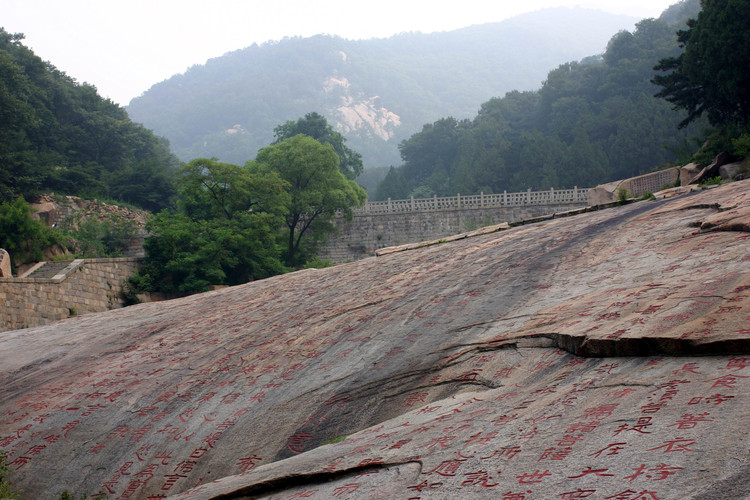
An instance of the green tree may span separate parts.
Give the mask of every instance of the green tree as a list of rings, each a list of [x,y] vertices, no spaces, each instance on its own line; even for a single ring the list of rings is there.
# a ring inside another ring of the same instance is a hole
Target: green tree
[[[710,123],[715,126],[735,125],[746,130],[750,123],[750,31],[750,0],[702,0],[702,9],[697,18],[688,22],[688,29],[677,32],[677,39],[683,51],[679,56],[662,59],[654,69],[668,74],[655,76],[652,81],[663,89],[655,95],[674,104],[675,109],[685,109],[689,115],[679,124],[682,128],[705,113]]]
[[[0,166],[0,195],[6,199],[35,192],[44,181],[47,173],[37,165],[29,165],[28,151],[30,144],[26,131],[38,119],[33,105],[34,99],[34,88],[24,68],[13,54],[21,46],[22,34],[10,34],[0,28],[0,110]]]
[[[459,151],[461,138],[470,128],[470,120],[459,121],[451,117],[438,120],[432,124],[424,125],[422,131],[403,141],[399,145],[400,154],[404,161],[403,174],[412,189],[421,186],[427,186],[438,195],[449,195],[446,179],[450,172],[451,167]]]
[[[194,220],[202,220],[220,219],[232,220],[246,213],[266,213],[280,216],[284,214],[289,197],[286,190],[287,185],[275,172],[251,172],[250,168],[220,162],[215,159],[194,159],[177,172],[179,192],[178,206],[181,212]]]
[[[212,285],[235,285],[285,272],[281,261],[281,249],[277,242],[278,228],[282,226],[288,199],[287,184],[274,172],[251,172],[249,168],[206,159],[195,159],[179,171],[178,212],[165,210],[150,219],[146,227],[151,233],[144,243],[146,254],[141,271],[130,281],[136,291],[156,291],[181,295],[205,291]]]
[[[74,251],[79,258],[101,258],[122,257],[129,246],[131,240],[137,236],[138,228],[135,222],[115,215],[111,215],[99,220],[95,218],[85,218],[82,212],[80,212],[62,222],[60,228],[67,239],[66,246]]]
[[[350,180],[356,179],[363,171],[362,156],[345,145],[346,140],[339,132],[335,131],[325,118],[316,112],[311,112],[296,121],[288,121],[274,129],[274,145],[300,134],[309,136],[324,144],[331,144],[339,158],[339,170]]]
[[[392,166],[391,166],[383,180],[378,184],[374,198],[377,200],[386,200],[387,198],[398,199],[404,199],[408,197],[409,193],[407,189],[405,181],[399,170]]]
[[[169,179],[180,162],[170,153],[167,141],[158,138],[149,130],[131,121],[123,108],[109,100],[99,96],[95,87],[79,83],[40,58],[22,44],[23,34],[9,34],[0,27],[0,195],[9,198],[21,195],[27,197],[46,191],[85,196],[116,197],[155,211],[168,206],[175,191]]]
[[[22,196],[0,204],[0,248],[4,249],[9,253],[14,266],[29,262],[44,260],[44,251],[50,246],[59,243],[60,238],[42,222],[32,217],[32,209]]]
[[[248,162],[248,166],[255,172],[269,174],[276,173],[288,183],[290,197],[287,207],[286,222],[287,238],[285,256],[287,265],[293,267],[304,262],[305,258],[311,254],[325,234],[334,230],[331,222],[337,211],[349,218],[353,215],[352,207],[363,205],[366,200],[366,192],[352,180],[346,178],[338,168],[339,158],[332,145],[321,143],[310,136],[300,134],[260,150],[254,162]]]
[[[174,175],[170,169],[164,169],[163,164],[156,159],[147,159],[128,166],[109,175],[107,179],[108,193],[111,198],[128,202],[149,211],[156,212],[172,204],[176,195],[176,189],[174,185]]]
[[[383,181],[378,197],[394,196],[399,185],[406,185],[408,193],[417,196],[464,194],[541,189],[582,187],[640,174],[676,160],[678,154],[705,126],[702,120],[692,124],[681,132],[675,129],[685,114],[673,110],[668,102],[654,97],[653,66],[660,59],[679,55],[680,49],[674,37],[675,25],[660,19],[646,19],[636,24],[635,32],[618,32],[611,40],[604,54],[561,65],[549,73],[540,90],[535,92],[512,92],[484,103],[472,122],[445,118],[428,125],[400,145],[404,165],[396,169],[403,180],[396,183],[394,174]],[[670,19],[683,21],[698,13],[696,0],[687,0],[669,14]]]
[[[137,291],[156,291],[170,294],[183,295],[206,291],[213,285],[236,285],[282,273],[286,270],[280,260],[280,250],[277,245],[274,232],[277,227],[267,214],[262,216],[245,214],[232,219],[193,220],[183,214],[163,211],[148,221],[147,229],[153,233],[144,244],[146,255],[140,272],[131,280]]]

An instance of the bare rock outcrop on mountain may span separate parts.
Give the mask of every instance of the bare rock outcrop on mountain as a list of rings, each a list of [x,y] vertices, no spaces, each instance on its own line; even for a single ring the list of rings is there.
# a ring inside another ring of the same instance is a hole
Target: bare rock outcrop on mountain
[[[309,270],[177,300],[147,304],[0,335],[0,449],[6,450],[10,481],[33,498],[55,498],[61,490],[118,498],[376,498],[621,499],[750,498],[750,449],[750,232],[750,180],[706,191],[548,221],[319,270]]]
[[[34,216],[40,219],[50,226],[59,224],[69,219],[92,219],[100,221],[116,218],[133,221],[136,226],[140,228],[144,227],[148,216],[146,211],[121,206],[113,205],[97,200],[85,200],[75,196],[58,196],[43,193],[31,205],[34,212]]]
[[[324,84],[324,89],[327,94],[335,94],[339,101],[338,106],[331,111],[335,118],[335,128],[345,134],[356,132],[363,136],[377,137],[385,141],[392,139],[397,129],[402,124],[399,116],[378,104],[379,96],[367,96],[360,94],[352,94],[349,81],[346,77],[334,77],[328,78]],[[347,56],[342,53],[344,58]]]

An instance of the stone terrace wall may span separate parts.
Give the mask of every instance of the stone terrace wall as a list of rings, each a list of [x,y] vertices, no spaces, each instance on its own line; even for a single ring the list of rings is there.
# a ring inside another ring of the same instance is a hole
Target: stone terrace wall
[[[441,238],[504,222],[516,222],[550,214],[563,212],[589,205],[585,203],[561,203],[553,205],[535,205],[483,208],[473,208],[376,214],[357,214],[351,222],[338,217],[334,222],[338,230],[338,234],[329,238],[329,243],[320,249],[319,256],[323,259],[329,259],[335,263],[353,261],[376,255],[375,251],[382,248]]]
[[[557,190],[553,188],[543,191],[535,191],[529,190],[521,192],[506,192],[493,194],[461,195],[442,197],[434,196],[430,198],[413,198],[400,200],[374,201],[367,202],[365,206],[354,210],[355,215],[367,215],[388,213],[476,208],[508,207],[534,205],[548,205],[588,203],[588,189],[575,187],[571,189]]]
[[[619,196],[618,190],[622,189],[625,190],[627,197],[639,197],[649,192],[655,193],[671,186],[678,184],[682,176],[680,167],[674,167],[627,179],[620,180],[597,186],[588,190],[588,201],[591,206],[597,206],[613,202],[618,200]],[[686,173],[683,177],[687,177]]]
[[[0,312],[0,331],[10,330],[43,325],[73,316],[93,312],[98,312],[122,307],[123,303],[120,295],[121,285],[125,279],[138,269],[140,260],[136,258],[76,259],[66,268],[51,278],[0,278],[0,303],[4,304]]]

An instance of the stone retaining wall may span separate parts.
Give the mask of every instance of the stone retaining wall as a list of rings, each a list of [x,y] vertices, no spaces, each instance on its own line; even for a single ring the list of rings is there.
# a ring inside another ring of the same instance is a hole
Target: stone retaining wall
[[[510,207],[476,208],[407,212],[384,214],[356,215],[351,222],[338,217],[334,222],[339,233],[329,238],[329,243],[321,248],[319,253],[320,259],[330,259],[334,264],[358,260],[375,255],[376,250],[383,248],[445,237],[504,222],[516,222],[544,215],[562,212],[587,206],[587,203],[563,203],[555,205],[531,205]]]
[[[553,205],[575,203],[586,203],[588,199],[588,189],[575,187],[571,189],[557,190],[553,188],[543,191],[538,191],[508,192],[489,194],[481,193],[477,195],[461,195],[442,197],[434,196],[430,198],[416,198],[412,197],[408,199],[380,201],[369,201],[362,207],[354,209],[355,215],[368,215],[388,213],[457,209],[478,208],[508,207],[532,205]]]
[[[0,331],[39,326],[77,315],[123,307],[123,303],[120,295],[122,282],[139,268],[140,258],[111,258],[109,259],[82,259],[76,260],[52,278],[45,279],[25,278],[0,278],[0,303],[4,305],[0,311]]]
[[[649,193],[655,193],[672,186],[679,185],[680,181],[689,176],[681,174],[681,167],[674,167],[627,179],[620,180],[597,186],[588,190],[588,201],[590,206],[596,206],[618,201],[620,196],[619,191],[623,189],[623,193],[626,198],[633,197],[637,198]],[[683,181],[682,185],[686,185]]]

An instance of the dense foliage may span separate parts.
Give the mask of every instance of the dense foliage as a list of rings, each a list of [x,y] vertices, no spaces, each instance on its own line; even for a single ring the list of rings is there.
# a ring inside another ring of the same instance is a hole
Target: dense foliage
[[[286,184],[277,174],[252,172],[247,168],[207,159],[195,159],[178,171],[178,210],[164,210],[149,220],[147,227],[151,234],[145,241],[146,256],[139,274],[130,281],[134,291],[155,291],[180,295],[205,291],[213,285],[235,285],[281,273],[286,270],[281,262],[281,247],[277,244],[278,228],[282,226],[288,197]]]
[[[62,236],[50,229],[40,220],[31,217],[31,208],[23,197],[18,197],[11,201],[6,201],[0,204],[0,248],[4,249],[9,253],[13,267],[27,262],[44,260],[44,251],[49,247],[62,241]]]
[[[350,40],[323,35],[306,38],[291,38],[255,45],[212,59],[156,85],[130,103],[127,109],[131,117],[169,139],[174,152],[184,161],[198,157],[216,157],[225,162],[241,164],[273,140],[274,127],[315,109],[338,130],[347,137],[349,146],[362,154],[366,167],[385,166],[398,163],[397,143],[419,130],[423,124],[447,115],[466,117],[474,115],[482,101],[514,89],[537,89],[551,67],[601,51],[612,33],[632,25],[636,19],[591,10],[558,8],[531,13],[498,23],[490,23],[442,33],[404,33],[386,39]],[[382,125],[392,136],[386,139],[370,126],[371,121]]]
[[[362,155],[345,146],[346,139],[329,124],[325,118],[316,112],[311,112],[296,121],[288,121],[274,129],[274,145],[300,134],[311,137],[321,143],[331,145],[339,158],[339,169],[346,178],[352,180],[358,177],[363,171]]]
[[[59,228],[64,237],[65,247],[77,258],[105,258],[124,257],[130,245],[131,240],[137,237],[139,229],[135,221],[115,215],[110,215],[102,217],[84,217],[84,214],[80,212],[63,220]]]
[[[288,183],[290,197],[288,201],[285,220],[286,232],[285,238],[287,242],[284,255],[287,265],[294,267],[313,257],[317,245],[325,235],[334,229],[331,222],[338,210],[346,217],[352,218],[352,206],[361,206],[366,200],[365,191],[354,181],[346,178],[339,169],[339,158],[332,144],[324,144],[307,135],[299,134],[258,151],[256,160],[247,164],[252,171],[260,173],[277,174]]]
[[[679,133],[675,128],[685,114],[672,110],[668,102],[653,97],[657,89],[651,82],[654,64],[661,58],[678,56],[679,50],[674,34],[678,26],[661,19],[647,19],[638,23],[634,32],[621,31],[611,38],[604,55],[562,65],[550,72],[539,92],[512,92],[484,103],[474,120],[442,119],[424,126],[422,131],[399,144],[403,165],[389,172],[378,188],[376,198],[413,196],[450,195],[457,193],[494,192],[589,186],[646,172],[686,154],[696,146],[690,139],[702,131],[703,123],[696,123]],[[679,3],[681,15],[695,15],[699,6],[697,0]],[[672,18],[677,12],[671,9],[668,13]]]
[[[0,28],[0,197],[10,198],[52,191],[59,193],[87,196],[101,196],[124,200],[148,209],[157,209],[167,206],[174,191],[169,178],[178,162],[170,152],[166,140],[156,137],[152,132],[130,120],[125,110],[109,100],[101,98],[93,86],[79,83],[40,58],[22,44],[23,35],[11,34]]]
[[[680,125],[685,126],[705,113],[710,123],[717,127],[735,126],[746,132],[750,125],[750,0],[702,0],[702,10],[696,19],[688,22],[688,29],[679,31],[677,35],[680,45],[684,50],[679,56],[662,59],[655,69],[669,73],[654,77],[654,82],[663,88],[658,96],[663,97],[677,108],[687,110],[688,116]]]
[[[150,235],[145,242],[146,255],[140,272],[130,280],[130,292],[156,291],[173,295],[181,295],[205,291],[215,285],[234,285],[279,274],[313,260],[316,246],[327,232],[332,231],[331,221],[337,210],[351,216],[351,206],[361,204],[367,199],[363,189],[339,171],[339,157],[331,144],[324,144],[307,135],[299,134],[260,150],[256,159],[241,166],[219,162],[215,159],[196,159],[185,165],[178,173],[177,209],[162,211],[150,219],[147,225]]]

